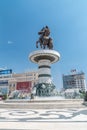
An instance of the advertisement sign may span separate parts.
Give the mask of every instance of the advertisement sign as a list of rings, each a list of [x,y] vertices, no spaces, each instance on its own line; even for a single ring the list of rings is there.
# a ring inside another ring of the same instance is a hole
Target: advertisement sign
[[[25,92],[31,92],[32,84],[32,82],[31,81],[28,81],[24,82],[17,82],[17,86],[16,90],[19,90]]]
[[[0,70],[0,75],[5,74],[12,74],[12,69],[7,69],[3,70]]]

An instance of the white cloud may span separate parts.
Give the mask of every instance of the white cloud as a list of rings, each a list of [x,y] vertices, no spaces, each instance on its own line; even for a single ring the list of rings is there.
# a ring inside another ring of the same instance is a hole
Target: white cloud
[[[10,41],[9,39],[8,44],[13,44],[13,41]]]

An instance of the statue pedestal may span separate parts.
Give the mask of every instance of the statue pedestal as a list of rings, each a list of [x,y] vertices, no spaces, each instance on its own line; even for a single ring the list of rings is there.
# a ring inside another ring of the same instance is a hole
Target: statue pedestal
[[[51,64],[52,64],[58,61],[60,57],[60,55],[57,51],[53,50],[37,50],[39,51],[35,51],[30,54],[29,57],[30,60],[35,63],[38,64],[38,84],[34,87],[36,87],[36,95],[39,96],[50,96],[54,95],[55,86],[52,82],[51,75]]]

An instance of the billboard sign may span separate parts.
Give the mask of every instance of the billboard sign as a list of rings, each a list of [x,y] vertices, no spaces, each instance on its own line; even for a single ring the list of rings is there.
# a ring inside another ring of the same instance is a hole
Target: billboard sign
[[[17,85],[16,90],[19,90],[25,92],[31,92],[32,86],[32,82],[30,81],[27,81],[23,82],[17,82]]]
[[[0,75],[5,74],[12,74],[12,69],[4,69],[0,70]]]

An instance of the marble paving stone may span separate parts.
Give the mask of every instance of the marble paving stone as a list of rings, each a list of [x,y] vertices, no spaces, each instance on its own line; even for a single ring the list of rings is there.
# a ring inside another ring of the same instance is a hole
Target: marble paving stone
[[[36,110],[20,109],[22,110],[18,109],[0,109],[0,122],[9,122],[7,121],[14,122],[87,122],[87,108],[84,108],[80,109],[51,109],[53,110],[49,109],[42,109],[38,110],[34,109]]]

